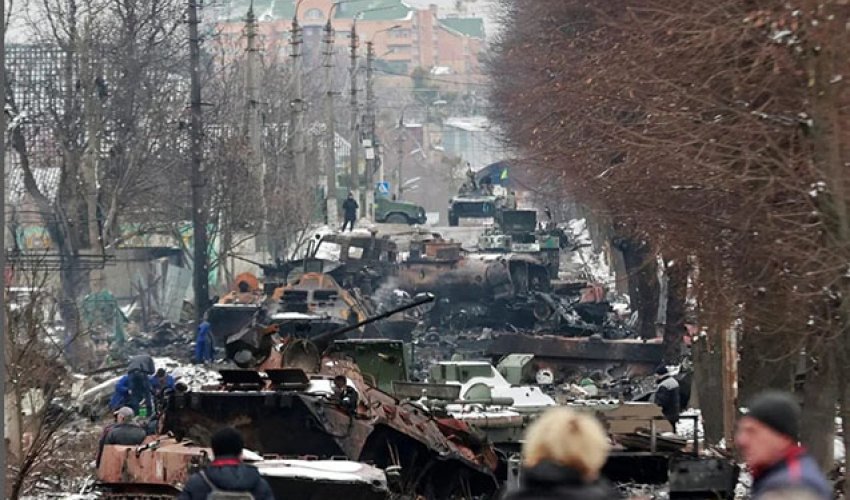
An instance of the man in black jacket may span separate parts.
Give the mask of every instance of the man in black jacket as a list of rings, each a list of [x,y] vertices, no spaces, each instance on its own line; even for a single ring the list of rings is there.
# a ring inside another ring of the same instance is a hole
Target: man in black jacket
[[[141,401],[145,402],[147,414],[153,413],[152,390],[150,384],[149,377],[155,373],[155,365],[151,356],[147,355],[137,355],[130,359],[128,366],[128,373],[130,392],[130,397],[129,406],[138,414],[142,414],[139,412]]]
[[[657,388],[653,400],[656,405],[660,406],[664,417],[672,424],[675,433],[681,410],[681,404],[680,387],[678,382],[668,370],[666,366],[662,365],[656,370]]]
[[[105,445],[138,445],[142,443],[146,436],[146,431],[140,426],[133,423],[134,411],[128,407],[122,407],[114,413],[115,423],[111,424],[104,429],[99,444],[96,459],[96,466],[99,466],[103,451]]]
[[[344,222],[342,228],[343,233],[348,225],[349,231],[352,230],[357,217],[357,211],[359,206],[353,197],[353,193],[349,193],[346,199],[343,203],[342,206],[344,213]]]
[[[255,467],[245,464],[241,460],[241,456],[244,445],[240,432],[230,427],[218,431],[212,436],[211,443],[214,456],[214,461],[202,471],[194,474],[189,478],[183,490],[177,500],[206,500],[212,491],[211,485],[217,489],[230,493],[244,493],[249,494],[256,500],[276,500],[269,485],[260,475]]]

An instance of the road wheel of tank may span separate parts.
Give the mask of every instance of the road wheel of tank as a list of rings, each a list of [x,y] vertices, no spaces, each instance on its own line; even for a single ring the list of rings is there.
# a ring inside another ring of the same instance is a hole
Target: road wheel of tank
[[[407,216],[403,214],[397,213],[391,213],[386,217],[386,222],[392,224],[411,224]]]

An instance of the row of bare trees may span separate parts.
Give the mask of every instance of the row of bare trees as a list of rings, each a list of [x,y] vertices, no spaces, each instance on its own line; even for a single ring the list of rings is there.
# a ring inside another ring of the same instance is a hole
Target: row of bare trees
[[[34,256],[13,255],[17,283],[29,291],[26,297],[7,296],[7,415],[18,431],[10,434],[10,497],[32,493],[46,473],[62,474],[56,451],[74,444],[64,436],[68,416],[49,403],[57,397],[67,401],[71,393],[67,353],[71,352],[78,361],[107,354],[94,351],[80,318],[79,301],[97,283],[110,287],[95,275],[106,254],[129,239],[147,235],[174,235],[175,245],[182,245],[189,264],[193,255],[182,235],[191,219],[188,141],[189,63],[184,0],[36,0],[35,15],[13,10],[30,35],[26,44],[50,54],[36,65],[10,66],[4,95],[11,125],[8,132],[11,168],[21,172],[24,195],[39,220],[7,221],[8,225],[41,224],[49,235],[51,249]],[[205,123],[204,148],[207,194],[205,203],[216,249],[209,267],[221,269],[227,281],[225,258],[242,243],[265,232],[263,240],[277,247],[280,256],[303,236],[314,214],[313,178],[295,179],[288,128],[291,112],[291,78],[288,56],[262,58],[257,84],[261,87],[261,151],[253,150],[246,128],[245,51],[222,53],[214,23],[209,18],[204,26],[202,75]],[[48,297],[57,296],[62,322],[42,313]],[[308,154],[317,157],[317,145]]]
[[[801,353],[805,354],[804,404],[806,439],[825,466],[832,460],[832,437],[821,430],[831,428],[837,403],[845,408],[850,324],[848,184],[850,177],[849,90],[850,8],[845,1],[805,0],[791,4],[774,0],[705,2],[608,0],[596,2],[518,0],[504,3],[506,24],[492,62],[494,115],[524,167],[557,182],[563,193],[590,207],[610,229],[613,238],[638,260],[629,266],[636,283],[650,284],[654,271],[641,280],[639,274],[662,257],[673,287],[682,298],[690,276],[694,304],[689,313],[715,344],[732,327],[741,333],[740,384],[742,397],[768,385],[791,389]],[[639,308],[649,295],[631,293]],[[679,319],[667,327],[682,327],[685,311],[678,311]]]

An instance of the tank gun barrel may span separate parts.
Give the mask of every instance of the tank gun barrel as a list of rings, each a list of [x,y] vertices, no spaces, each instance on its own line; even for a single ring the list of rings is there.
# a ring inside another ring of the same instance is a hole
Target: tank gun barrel
[[[432,294],[423,294],[423,297],[415,298],[413,302],[400,306],[375,316],[370,317],[357,323],[345,326],[332,331],[320,334],[312,338],[311,341],[318,346],[326,345],[348,333],[361,327],[381,320],[401,312],[435,301],[435,296]]]

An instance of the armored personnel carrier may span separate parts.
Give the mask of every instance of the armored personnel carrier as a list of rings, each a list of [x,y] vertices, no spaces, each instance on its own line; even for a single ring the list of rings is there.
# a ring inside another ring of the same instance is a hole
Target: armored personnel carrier
[[[387,498],[391,489],[395,494],[428,498],[488,498],[496,494],[498,458],[492,445],[476,436],[465,423],[447,416],[439,417],[418,404],[393,398],[367,379],[351,359],[343,354],[324,354],[333,341],[341,338],[349,331],[433,300],[432,295],[363,321],[302,339],[282,332],[275,324],[251,324],[252,333],[230,337],[226,351],[239,368],[220,371],[221,383],[200,389],[173,393],[167,396],[158,425],[158,436],[151,436],[140,446],[106,446],[98,475],[103,490],[118,498],[164,498],[179,492],[191,471],[205,465],[211,459],[208,444],[213,433],[223,426],[233,426],[242,432],[246,447],[263,459],[256,464],[263,475],[269,479],[277,498],[317,499],[343,495],[347,498]]]

